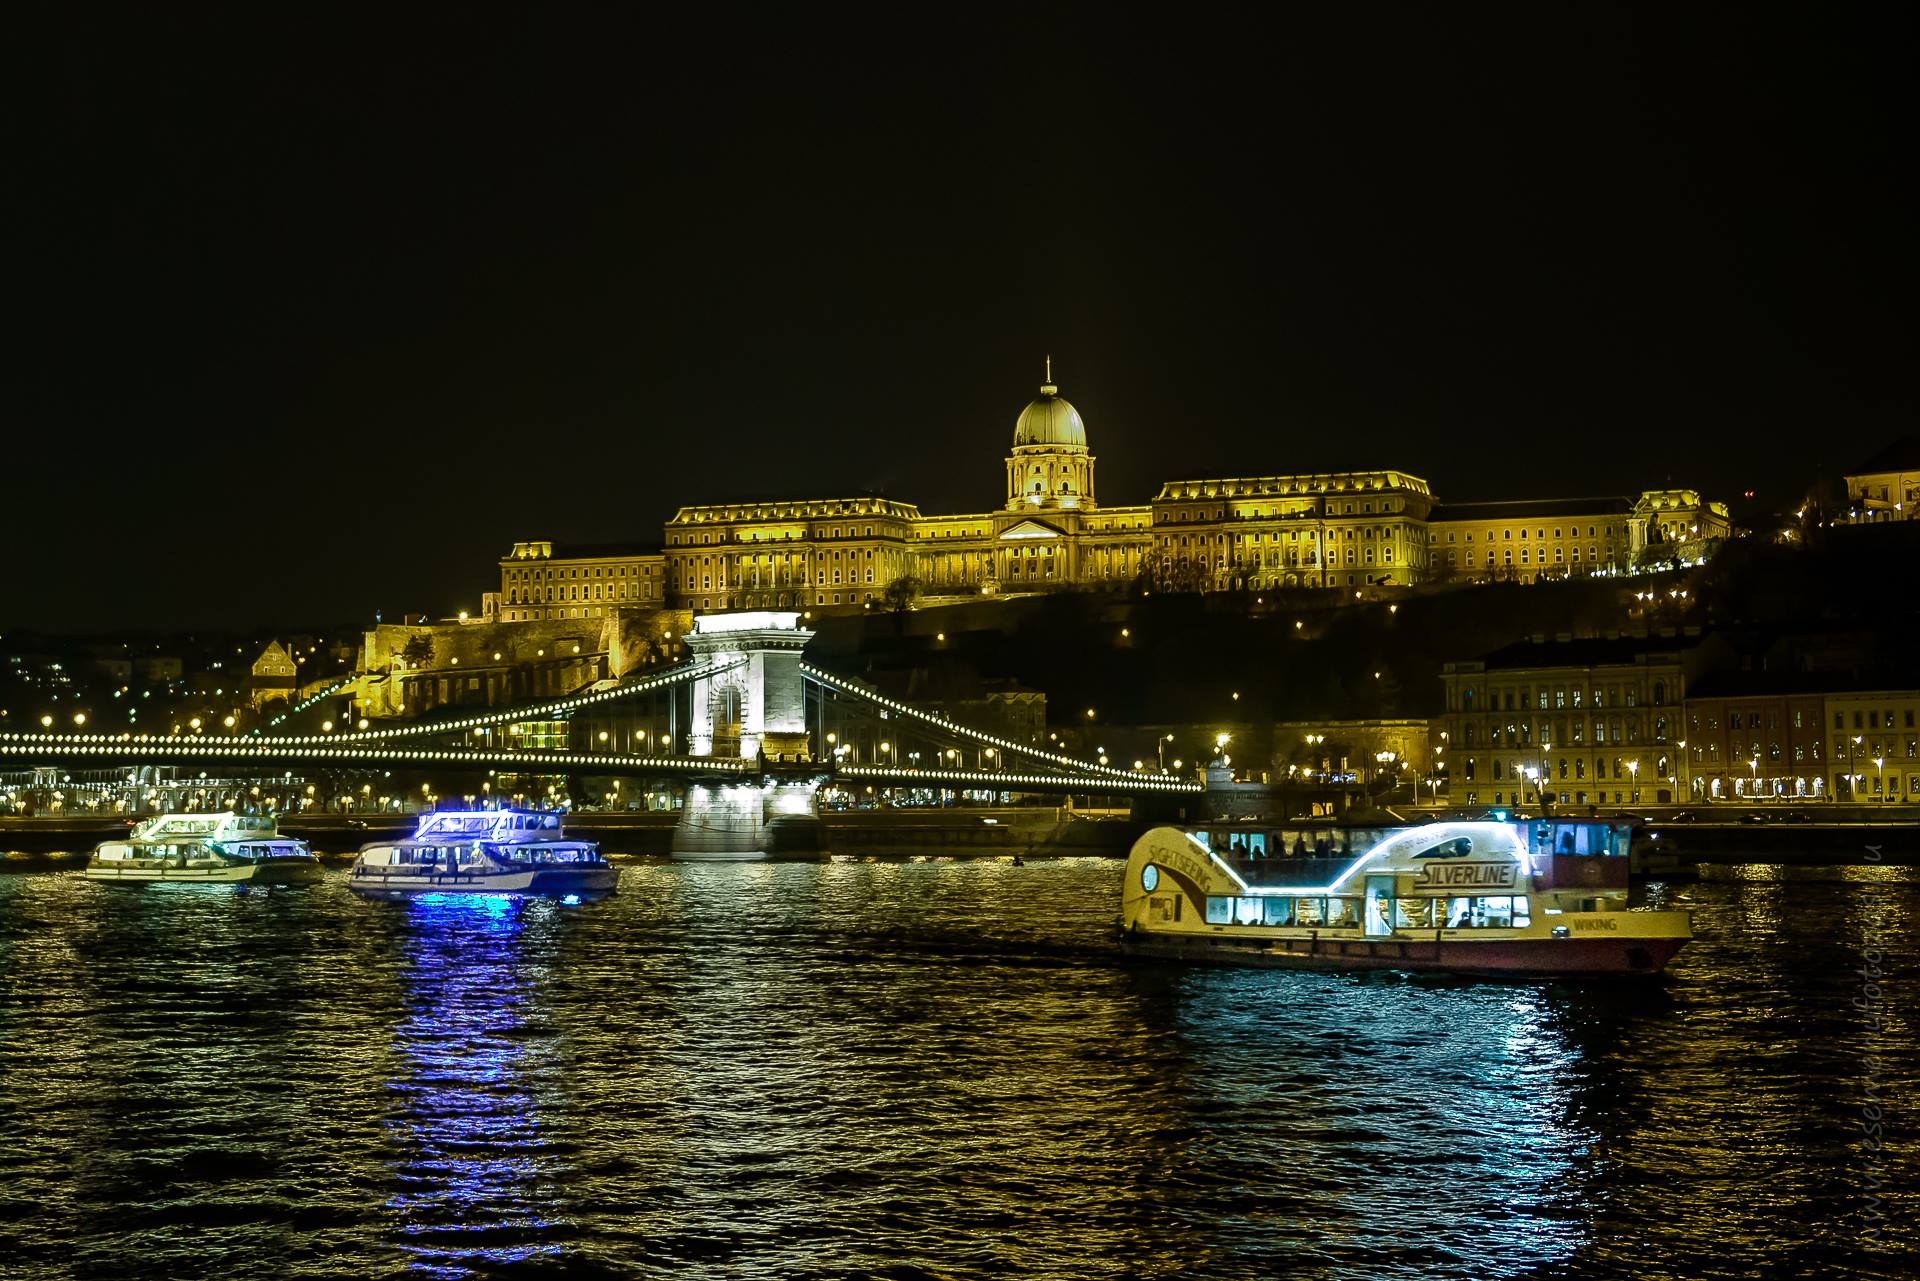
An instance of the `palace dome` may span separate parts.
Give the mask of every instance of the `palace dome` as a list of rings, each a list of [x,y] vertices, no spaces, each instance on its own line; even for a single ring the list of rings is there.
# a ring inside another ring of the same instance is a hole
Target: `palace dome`
[[[1039,397],[1028,405],[1017,421],[1014,440],[1014,446],[1062,446],[1085,449],[1087,445],[1083,421],[1077,410],[1067,401],[1058,395],[1058,387],[1052,382],[1049,359],[1047,371],[1047,381],[1041,385]]]

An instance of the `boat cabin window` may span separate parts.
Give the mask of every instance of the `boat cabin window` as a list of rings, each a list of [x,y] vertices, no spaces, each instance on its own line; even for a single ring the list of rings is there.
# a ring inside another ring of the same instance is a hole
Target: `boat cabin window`
[[[1484,897],[1456,897],[1446,900],[1446,928],[1455,929],[1527,927],[1530,923],[1530,906],[1527,896],[1488,896]]]
[[[1205,917],[1210,924],[1257,925],[1291,928],[1353,929],[1359,925],[1358,903],[1355,899],[1279,895],[1208,896]],[[1411,907],[1417,903],[1423,910],[1433,900],[1402,900]],[[1178,919],[1178,905],[1174,903],[1172,919]]]
[[[1627,851],[1626,828],[1622,825],[1610,823],[1538,822],[1531,825],[1530,842],[1531,852],[1536,855],[1554,854],[1565,855],[1625,855]]]
[[[1396,898],[1394,902],[1393,925],[1395,929],[1428,929],[1434,926],[1433,898]]]
[[[1415,859],[1435,858],[1462,858],[1470,856],[1472,851],[1472,843],[1471,838],[1464,836],[1448,840],[1412,855]]]

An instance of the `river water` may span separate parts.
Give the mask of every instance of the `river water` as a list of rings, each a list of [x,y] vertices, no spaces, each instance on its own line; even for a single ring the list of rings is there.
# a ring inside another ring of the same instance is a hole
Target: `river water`
[[[1914,1030],[1920,879],[1911,869],[1757,870],[1647,892],[1695,911],[1698,938],[1662,984],[1594,987],[1188,968],[1126,961],[1113,948],[1120,863],[1073,860],[684,865],[628,862],[616,897],[591,905],[436,898],[401,904],[359,901],[336,869],[322,885],[281,891],[95,885],[46,866],[0,874],[0,1274],[10,1278],[245,1277],[1237,1278],[1898,1276],[1911,1272],[1920,1213],[1920,1058]]]

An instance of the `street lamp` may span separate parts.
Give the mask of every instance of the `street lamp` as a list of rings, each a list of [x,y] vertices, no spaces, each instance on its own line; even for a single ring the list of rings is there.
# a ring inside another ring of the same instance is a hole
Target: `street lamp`
[[[1759,795],[1757,785],[1757,771],[1759,760],[1758,755],[1751,757],[1749,763],[1752,774],[1752,795],[1757,799]]]
[[[1627,762],[1632,788],[1632,803],[1637,805],[1639,801],[1637,786],[1637,773],[1639,766],[1638,759]]]
[[[1156,739],[1156,749],[1157,763],[1161,774],[1166,772],[1164,753],[1164,746],[1174,740],[1174,735],[1170,733]]]
[[[1873,761],[1878,772],[1876,787],[1876,796],[1882,796],[1884,792],[1884,756],[1875,756]]]

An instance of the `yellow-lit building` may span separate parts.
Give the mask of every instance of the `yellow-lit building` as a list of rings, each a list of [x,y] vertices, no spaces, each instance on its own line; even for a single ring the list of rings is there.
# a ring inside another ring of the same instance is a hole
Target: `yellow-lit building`
[[[1848,497],[1855,521],[1912,520],[1920,508],[1920,437],[1910,436],[1896,442],[1864,462],[1844,477]]]
[[[1833,771],[1833,794],[1837,799],[1920,802],[1920,689],[1893,689],[1889,690],[1828,693],[1825,698],[1824,719],[1831,736],[1831,767]]]
[[[877,606],[890,582],[913,577],[925,597],[968,596],[1148,584],[1174,590],[1401,587],[1435,579],[1534,578],[1633,570],[1652,541],[1698,549],[1727,533],[1726,509],[1686,490],[1653,491],[1639,498],[1439,506],[1425,479],[1391,470],[1168,481],[1146,504],[1101,507],[1085,422],[1053,380],[1049,363],[1046,380],[1018,418],[1004,463],[1004,502],[993,512],[926,516],[913,504],[878,496],[683,506],[665,525],[663,549],[558,547],[548,542],[519,542],[502,562],[497,617],[507,622],[602,616],[610,609],[670,604],[702,610],[762,608],[857,609]]]
[[[1428,561],[1435,578],[1447,579],[1532,581],[1600,572],[1615,573],[1627,571],[1637,550],[1633,503],[1624,497],[1447,504],[1434,509],[1427,527]]]
[[[628,545],[557,546],[549,541],[518,542],[500,562],[501,584],[496,608],[500,622],[524,622],[582,618],[604,618],[617,609],[660,608],[665,601],[666,561],[657,548]]]
[[[1699,642],[1695,635],[1668,637],[1625,637],[1523,642],[1474,660],[1443,665],[1445,753],[1450,797],[1458,804],[1505,806],[1537,803],[1541,795],[1561,805],[1668,803],[1686,795],[1691,784],[1683,751],[1687,731],[1684,716],[1689,657]]]

